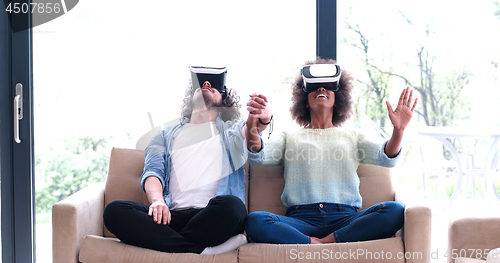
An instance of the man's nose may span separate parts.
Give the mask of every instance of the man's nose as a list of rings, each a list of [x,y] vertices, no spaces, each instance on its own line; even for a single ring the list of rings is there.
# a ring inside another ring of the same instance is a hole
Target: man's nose
[[[209,81],[205,81],[202,86],[205,87],[211,87],[211,85]]]
[[[317,89],[319,90],[317,91],[325,91],[327,90],[323,87],[321,87]]]

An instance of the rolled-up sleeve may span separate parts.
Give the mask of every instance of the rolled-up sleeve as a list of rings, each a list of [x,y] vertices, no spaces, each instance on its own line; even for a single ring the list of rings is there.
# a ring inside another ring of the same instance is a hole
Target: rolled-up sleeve
[[[253,164],[264,165],[284,165],[284,160],[286,147],[286,135],[283,131],[283,133],[279,134],[277,138],[273,140],[269,140],[263,141],[261,138],[262,147],[260,151],[256,153],[252,153],[249,151],[248,161]]]
[[[383,143],[379,143],[372,141],[368,140],[367,137],[360,133],[358,141],[358,147],[359,151],[357,154],[360,158],[361,163],[366,164],[371,164],[390,168],[395,167],[400,157],[402,149],[395,157],[388,157],[385,152],[385,148],[388,141],[386,141]]]
[[[163,189],[165,189],[167,183],[165,179],[166,176],[165,171],[166,151],[165,142],[162,130],[156,135],[154,136],[145,150],[145,162],[143,174],[141,176],[141,189],[145,192],[144,186],[145,182],[148,177],[153,176],[157,177],[160,181],[162,185]]]

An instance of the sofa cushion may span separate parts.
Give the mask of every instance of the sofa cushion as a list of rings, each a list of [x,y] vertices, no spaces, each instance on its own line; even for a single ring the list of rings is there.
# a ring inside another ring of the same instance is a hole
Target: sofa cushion
[[[248,202],[248,212],[261,211],[266,211],[282,215],[286,213],[286,208],[282,205],[281,197],[284,187],[283,170],[284,172],[283,166],[271,166],[251,165],[250,171],[251,175],[248,182],[250,200]]]
[[[398,237],[392,238],[362,242],[331,244],[307,245],[278,245],[250,243],[239,248],[239,263],[252,263],[257,262],[261,263],[292,262],[401,262],[405,262],[404,257],[404,249],[402,239]]]
[[[146,194],[142,190],[140,186],[140,180],[144,167],[144,151],[132,149],[117,148],[113,148],[111,152],[109,167],[105,190],[104,207],[110,202],[117,199],[128,200],[137,202],[147,206],[149,206],[149,201]],[[116,237],[111,233],[109,232],[104,225],[104,237]],[[245,162],[245,175],[248,179],[249,164]],[[246,189],[248,194],[248,184]],[[245,199],[248,200],[248,195]]]
[[[390,168],[388,168],[372,165],[360,165],[357,170],[358,175],[360,179],[360,188],[359,186],[360,193],[363,199],[362,206],[361,210],[368,208],[375,204],[386,201],[394,201],[394,190],[392,186],[391,172]]]
[[[84,238],[82,243],[79,257],[79,261],[83,263],[135,263],[139,262],[144,263],[155,263],[182,262],[187,263],[191,262],[196,263],[200,262],[227,263],[238,263],[238,254],[237,250],[231,251],[226,253],[215,255],[202,255],[190,253],[167,253],[128,245],[115,238],[107,238],[89,235]]]
[[[478,259],[472,258],[456,258],[454,262],[457,263],[487,263],[485,262],[487,261]]]
[[[148,206],[149,202],[146,195],[142,190],[140,186],[140,177],[142,174],[144,166],[144,153],[145,152],[133,149],[113,148],[110,157],[109,167],[104,196],[104,204],[105,206],[110,202],[114,200],[119,199],[134,201]],[[109,237],[114,237],[114,235],[109,232],[104,225],[104,236]]]
[[[282,215],[284,215],[286,210],[281,201],[281,196],[284,186],[283,171],[283,166],[271,166],[251,165],[251,176],[249,182],[250,191],[249,212],[258,211],[266,211]],[[373,165],[360,165],[357,171],[360,181],[360,193],[363,199],[362,210],[367,208],[375,204],[385,201],[394,201],[394,190],[392,186],[391,175],[390,169]]]

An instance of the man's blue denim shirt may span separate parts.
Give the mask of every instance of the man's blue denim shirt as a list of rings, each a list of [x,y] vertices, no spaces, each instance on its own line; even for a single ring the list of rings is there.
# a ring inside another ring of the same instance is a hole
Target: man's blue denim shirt
[[[248,154],[245,140],[241,132],[246,121],[231,121],[223,122],[219,114],[216,120],[216,126],[220,134],[220,140],[223,151],[223,164],[221,177],[215,195],[234,195],[238,197],[245,203],[245,176],[244,165]],[[143,173],[141,177],[141,187],[144,191],[144,184],[146,179],[151,176],[157,177],[160,181],[163,187],[163,194],[166,205],[170,208],[171,202],[171,194],[169,190],[169,184],[171,168],[171,158],[173,141],[178,134],[182,126],[190,120],[185,117],[180,124],[164,128],[153,137],[145,151],[145,164]]]

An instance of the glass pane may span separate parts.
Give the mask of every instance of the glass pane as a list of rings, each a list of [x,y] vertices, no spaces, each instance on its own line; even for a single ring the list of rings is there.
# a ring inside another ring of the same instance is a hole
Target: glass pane
[[[189,78],[188,65],[224,66],[228,68],[227,86],[237,90],[242,104],[246,104],[249,93],[264,93],[273,103],[275,130],[284,129],[289,118],[288,107],[290,92],[289,80],[304,62],[315,58],[315,1],[254,1],[244,4],[233,1],[151,1],[139,4],[135,1],[115,2],[91,0],[83,1],[66,14],[50,22],[34,28],[33,47],[35,110],[36,198],[37,262],[51,262],[51,205],[93,182],[101,182],[105,180],[111,147],[135,148],[137,140],[153,127],[180,118],[179,110]],[[246,107],[241,107],[242,114],[246,117]],[[151,122],[148,113],[153,117]]]
[[[482,180],[486,177],[498,185],[498,166],[487,167],[485,160],[490,160],[497,151],[487,152],[494,139],[488,138],[474,138],[450,139],[451,147],[457,149],[465,176],[459,176],[459,164],[449,148],[433,138],[426,139],[416,133],[427,126],[442,126],[452,128],[459,132],[470,131],[469,134],[499,126],[499,118],[491,118],[488,113],[498,111],[499,82],[500,70],[499,35],[490,33],[500,31],[499,6],[495,1],[481,1],[472,8],[467,2],[447,1],[388,1],[382,6],[373,1],[362,0],[358,1],[338,1],[339,35],[338,60],[345,69],[351,69],[358,81],[356,96],[356,116],[365,116],[385,133],[392,135],[392,126],[387,116],[385,100],[389,100],[392,105],[396,104],[403,88],[411,86],[419,100],[412,122],[405,132],[402,156],[393,172],[394,187],[408,197],[413,198],[412,202],[430,206],[434,211],[433,225],[446,226],[451,218],[475,215],[480,216],[494,215],[500,202],[491,183],[485,187]],[[447,227],[437,227],[432,230],[433,250],[445,251],[447,244]],[[361,118],[356,122],[359,127],[367,127],[365,119]],[[450,200],[455,192],[459,195],[450,206]],[[488,31],[475,30],[479,27],[487,27]],[[459,188],[459,177],[463,182]],[[467,31],[467,38],[462,36]],[[477,43],[482,43],[479,49]]]

